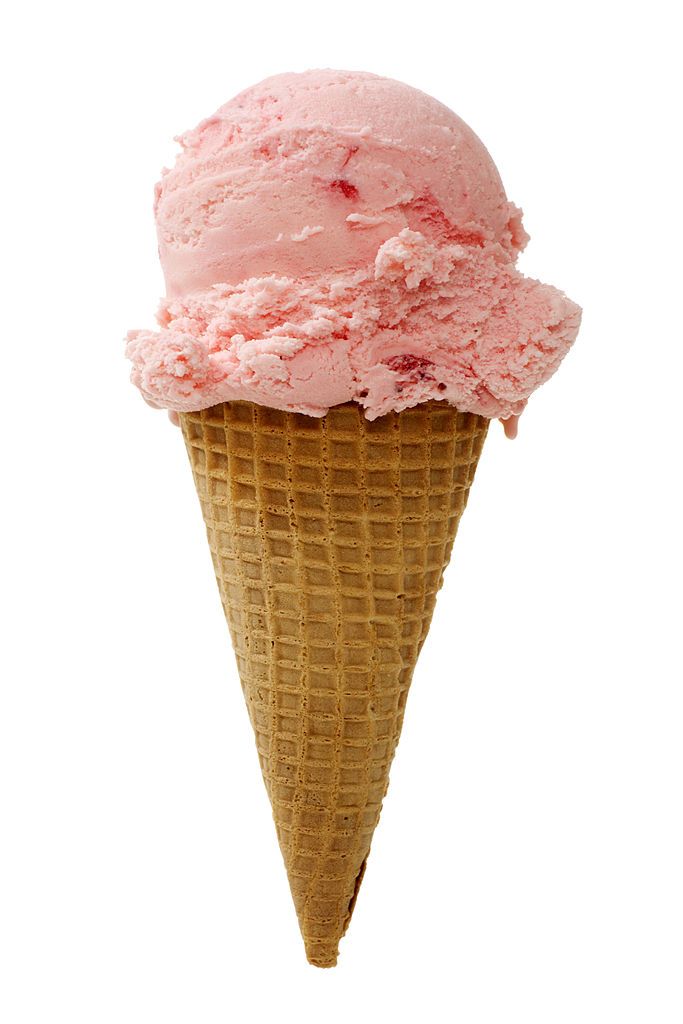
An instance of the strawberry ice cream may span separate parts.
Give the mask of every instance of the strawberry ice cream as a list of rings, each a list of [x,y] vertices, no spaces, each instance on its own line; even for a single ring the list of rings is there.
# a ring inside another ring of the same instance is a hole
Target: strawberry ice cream
[[[131,331],[127,347],[134,382],[151,404],[177,412],[198,410],[231,400],[246,400],[270,407],[321,416],[331,407],[354,399],[370,419],[432,399],[446,400],[462,411],[506,419],[510,436],[531,393],[554,373],[578,332],[581,310],[560,291],[519,274],[514,262],[527,240],[519,209],[508,201],[492,158],[474,133],[450,110],[422,92],[398,82],[365,73],[319,70],[273,77],[241,93],[180,140],[182,150],[173,169],[164,171],[156,191],[155,212],[167,293],[158,315],[160,331]]]

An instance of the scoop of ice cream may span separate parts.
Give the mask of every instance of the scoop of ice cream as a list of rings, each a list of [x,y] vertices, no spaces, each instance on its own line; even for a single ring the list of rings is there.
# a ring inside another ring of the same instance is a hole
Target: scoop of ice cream
[[[368,74],[325,70],[275,76],[240,94],[179,140],[183,149],[173,169],[165,171],[156,190],[155,209],[167,294],[159,313],[160,331],[131,331],[126,349],[133,363],[133,379],[149,402],[174,411],[192,411],[236,398],[317,416],[348,399],[362,403],[369,419],[433,398],[446,399],[462,410],[503,418],[520,414],[530,394],[553,373],[577,334],[581,310],[558,290],[521,276],[514,264],[527,239],[518,209],[507,200],[498,172],[483,144],[457,116],[436,100],[402,83]]]

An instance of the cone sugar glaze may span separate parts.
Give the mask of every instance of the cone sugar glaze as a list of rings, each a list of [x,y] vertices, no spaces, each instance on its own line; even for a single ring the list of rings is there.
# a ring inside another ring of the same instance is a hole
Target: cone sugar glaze
[[[308,960],[319,967],[333,966],[354,907],[388,781],[412,674],[427,630],[491,417],[501,418],[511,438],[528,398],[557,368],[577,334],[581,310],[560,291],[520,275],[514,262],[527,239],[518,209],[508,201],[491,157],[474,133],[444,105],[408,85],[369,74],[325,70],[275,76],[242,93],[181,139],[182,153],[157,185],[155,209],[167,293],[159,313],[159,331],[131,331],[127,346],[134,381],[147,401],[180,420],[204,517],[217,579]]]

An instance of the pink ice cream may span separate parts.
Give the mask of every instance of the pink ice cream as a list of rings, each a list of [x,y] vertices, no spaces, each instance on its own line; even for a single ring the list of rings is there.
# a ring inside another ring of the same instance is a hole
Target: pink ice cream
[[[581,310],[560,291],[519,274],[515,260],[527,240],[519,209],[508,201],[494,163],[478,137],[451,111],[430,96],[399,82],[365,73],[320,70],[275,76],[243,92],[179,140],[183,148],[172,170],[165,170],[156,189],[155,213],[167,293],[158,315],[160,331],[131,331],[127,345],[133,380],[149,403],[175,411],[192,411],[235,399],[318,416],[337,404],[355,399],[370,419],[434,398],[448,401],[462,410],[505,419],[519,415],[532,392],[552,375],[576,337]]]

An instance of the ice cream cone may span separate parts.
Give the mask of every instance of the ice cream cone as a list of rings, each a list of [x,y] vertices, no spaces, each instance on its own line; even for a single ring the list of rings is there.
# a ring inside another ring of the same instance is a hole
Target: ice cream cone
[[[205,521],[217,579],[288,876],[309,962],[321,967],[333,966],[354,907],[389,778],[390,766],[400,734],[407,694],[417,657],[428,631],[435,602],[488,427],[487,418],[459,412],[447,403],[431,401],[369,422],[355,403],[336,407],[320,418],[278,411],[246,402],[230,402],[180,417]]]

